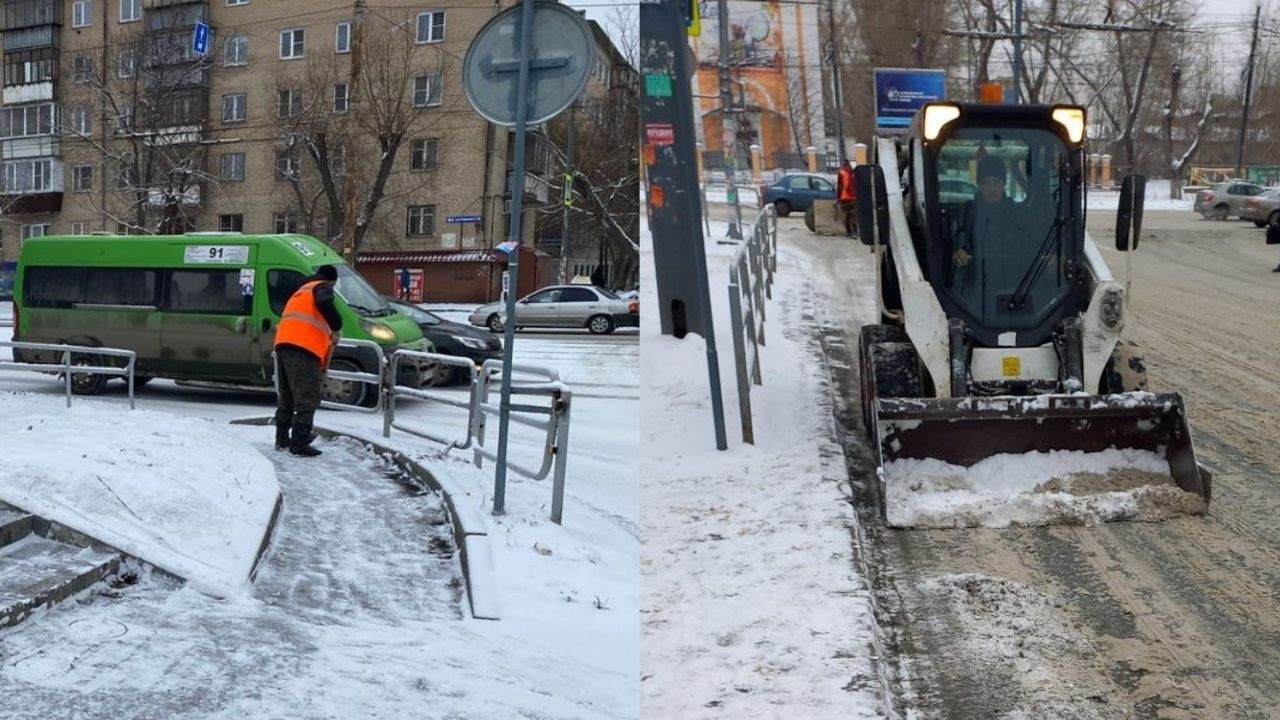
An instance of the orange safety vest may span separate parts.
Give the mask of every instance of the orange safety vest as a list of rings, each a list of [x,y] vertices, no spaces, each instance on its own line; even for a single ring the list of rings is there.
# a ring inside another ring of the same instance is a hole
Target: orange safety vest
[[[326,366],[333,337],[333,332],[316,305],[313,290],[322,281],[311,281],[303,285],[294,293],[286,304],[275,338],[275,348],[287,344],[301,348],[313,354]]]
[[[853,178],[853,172],[851,168],[843,166],[838,170],[838,200],[844,202],[855,200],[855,192]]]

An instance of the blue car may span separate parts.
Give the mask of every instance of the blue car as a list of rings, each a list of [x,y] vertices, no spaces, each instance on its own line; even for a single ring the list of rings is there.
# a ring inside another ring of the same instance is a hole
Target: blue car
[[[774,205],[779,217],[787,217],[792,210],[804,211],[808,209],[814,200],[836,200],[836,185],[831,179],[815,174],[797,173],[785,175],[770,185],[760,187],[761,208],[770,203]]]

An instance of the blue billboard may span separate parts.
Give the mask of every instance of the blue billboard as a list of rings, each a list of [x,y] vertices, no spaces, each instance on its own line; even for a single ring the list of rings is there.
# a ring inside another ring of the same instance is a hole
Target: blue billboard
[[[922,70],[877,68],[873,70],[876,125],[876,131],[905,132],[916,112],[927,103],[946,99],[946,75],[944,70]]]

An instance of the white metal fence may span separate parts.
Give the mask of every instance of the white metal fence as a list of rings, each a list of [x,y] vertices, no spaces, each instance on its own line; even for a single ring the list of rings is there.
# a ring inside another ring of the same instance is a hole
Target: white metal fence
[[[777,215],[771,204],[759,212],[750,234],[736,252],[730,267],[729,294],[732,332],[741,424],[744,442],[754,444],[754,436],[750,400],[751,384],[762,385],[759,346],[765,345],[764,323],[766,316],[766,299],[772,299],[773,276],[776,270],[777,242]]]

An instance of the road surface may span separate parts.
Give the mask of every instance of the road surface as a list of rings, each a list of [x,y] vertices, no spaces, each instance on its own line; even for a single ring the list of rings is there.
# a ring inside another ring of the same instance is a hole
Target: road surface
[[[1153,391],[1178,391],[1185,399],[1199,459],[1216,473],[1210,514],[1152,524],[1116,523],[1105,526],[961,530],[886,530],[879,519],[869,481],[873,469],[858,410],[857,328],[875,317],[865,300],[874,279],[869,250],[843,238],[810,236],[799,218],[783,220],[782,252],[801,252],[812,261],[814,291],[827,299],[824,333],[850,469],[852,499],[859,508],[881,618],[894,650],[888,662],[897,686],[897,705],[924,718],[1264,718],[1280,716],[1280,446],[1280,274],[1271,272],[1280,254],[1251,223],[1204,221],[1190,212],[1147,212],[1141,247],[1132,258],[1133,281],[1126,335],[1143,348]],[[1110,244],[1114,213],[1093,212],[1088,225],[1101,246]],[[1126,279],[1123,254],[1103,249],[1117,279]]]

